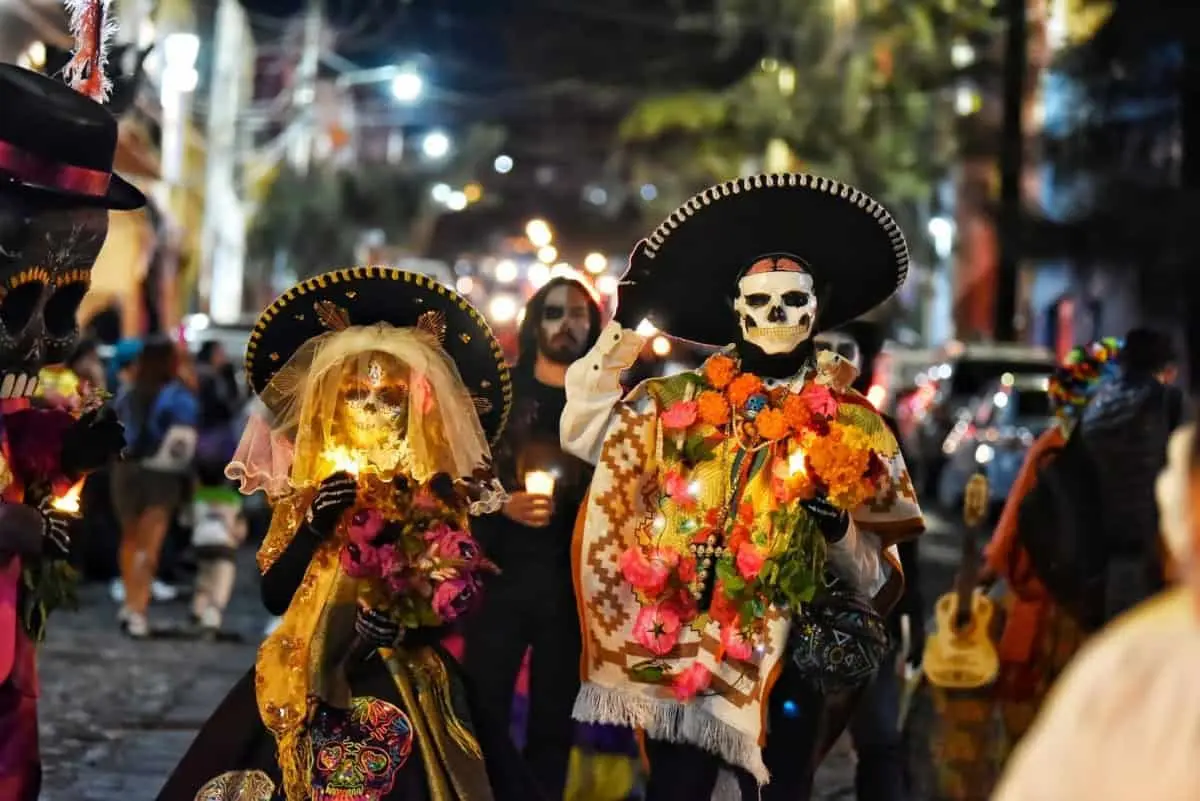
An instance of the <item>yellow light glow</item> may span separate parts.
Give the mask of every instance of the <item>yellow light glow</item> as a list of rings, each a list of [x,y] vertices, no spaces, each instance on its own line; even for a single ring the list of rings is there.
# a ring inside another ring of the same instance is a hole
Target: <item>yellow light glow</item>
[[[549,497],[553,496],[555,485],[555,477],[551,472],[538,470],[526,473],[524,481],[526,492],[535,495]]]
[[[652,349],[655,354],[660,357],[665,357],[671,353],[671,344],[669,340],[662,336],[657,336],[652,343]]]
[[[477,202],[482,198],[483,190],[482,186],[478,183],[473,182],[466,185],[462,190],[468,203],[473,203]]]
[[[788,468],[790,476],[802,476],[806,474],[806,456],[804,451],[797,449],[790,454],[788,462]]]
[[[515,320],[520,309],[520,307],[515,298],[510,295],[498,295],[494,297],[489,305],[489,315],[495,323],[506,324]]]
[[[336,446],[322,452],[322,458],[331,467],[331,473],[344,472],[357,477],[363,468],[360,456],[355,452],[344,446]]]
[[[606,270],[608,265],[608,260],[603,254],[596,252],[588,254],[584,261],[584,267],[591,274],[598,275]]]
[[[601,275],[596,279],[595,284],[596,289],[601,293],[605,295],[615,295],[618,289],[619,281],[615,276],[609,275]]]
[[[553,240],[553,232],[549,225],[545,220],[539,219],[533,219],[528,222],[525,229],[526,234],[531,243],[534,247],[541,248],[549,245]]]
[[[530,265],[527,272],[527,280],[534,290],[539,289],[547,283],[551,277],[551,270],[547,264],[538,262]]]
[[[81,494],[84,483],[85,482],[81,480],[74,485],[65,493],[61,496],[55,498],[51,504],[54,509],[65,514],[78,515],[81,510]]]
[[[498,283],[506,284],[515,281],[519,273],[516,263],[509,259],[505,259],[497,263],[495,270],[495,278]]]
[[[558,249],[551,245],[540,246],[537,253],[538,260],[546,264],[553,264],[558,257]]]
[[[644,337],[650,337],[657,333],[657,329],[649,320],[643,319],[638,325],[635,332]]]

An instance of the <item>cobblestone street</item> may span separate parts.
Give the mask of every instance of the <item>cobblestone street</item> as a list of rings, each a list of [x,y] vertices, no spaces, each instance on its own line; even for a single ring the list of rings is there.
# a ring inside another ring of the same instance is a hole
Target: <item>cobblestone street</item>
[[[84,586],[79,612],[56,614],[41,654],[42,694],[40,709],[45,776],[42,801],[150,801],[215,706],[252,662],[267,617],[258,600],[257,577],[251,554],[245,551],[239,573],[239,584],[229,612],[229,628],[245,637],[245,643],[214,643],[183,638],[133,642],[120,635],[115,620],[115,608],[102,584]],[[820,768],[815,801],[853,801],[854,755],[844,739]],[[930,542],[933,562],[923,578],[927,593],[947,587],[946,560],[954,547]],[[185,603],[156,604],[151,612],[154,623],[183,625],[188,610]]]

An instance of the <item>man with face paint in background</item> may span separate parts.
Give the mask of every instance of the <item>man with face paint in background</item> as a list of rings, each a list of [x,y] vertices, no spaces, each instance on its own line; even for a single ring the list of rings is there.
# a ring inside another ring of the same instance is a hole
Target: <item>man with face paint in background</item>
[[[902,232],[885,208],[853,187],[815,176],[793,174],[750,177],[712,187],[689,200],[635,248],[620,286],[617,314],[591,351],[567,372],[568,403],[562,421],[564,449],[597,466],[573,549],[578,601],[584,630],[583,685],[574,712],[576,720],[626,725],[643,731],[650,772],[646,801],[692,801],[711,797],[799,801],[811,797],[814,770],[888,651],[885,616],[904,587],[894,543],[921,533],[924,523],[896,441],[865,398],[851,389],[855,367],[834,354],[817,354],[812,335],[863,315],[892,295],[905,279],[908,255]],[[645,344],[636,330],[644,318],[670,336],[723,349],[695,371],[648,381],[625,395],[618,380]],[[818,482],[810,494],[788,493],[786,483],[809,471],[816,450],[837,449],[819,429],[836,425],[837,437],[871,444],[867,469],[829,466],[824,475],[844,474],[843,483],[871,476],[869,500],[841,509]],[[787,571],[816,593],[795,593]]]
[[[515,686],[527,647],[531,650],[528,725],[524,756],[547,798],[563,798],[574,727],[570,714],[579,686],[580,630],[571,581],[570,544],[577,514],[591,478],[591,466],[561,450],[560,419],[566,402],[565,381],[568,368],[594,345],[600,329],[601,309],[585,284],[570,278],[553,278],[529,300],[519,334],[519,355],[513,371],[514,409],[506,434],[495,451],[495,471],[512,497],[501,513],[477,519],[474,530],[488,554],[502,570],[486,587],[487,602],[466,625],[464,667],[485,705],[506,720],[511,713]],[[530,474],[553,477],[552,496],[525,491]]]

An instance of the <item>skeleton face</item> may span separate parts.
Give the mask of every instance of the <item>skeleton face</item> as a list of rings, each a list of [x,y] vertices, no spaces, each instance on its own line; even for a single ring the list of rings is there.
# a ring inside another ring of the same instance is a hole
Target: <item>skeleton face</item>
[[[90,284],[91,271],[108,233],[108,211],[94,208],[50,209],[35,206],[21,196],[0,194],[0,399],[30,396],[36,389],[38,372],[44,364],[62,363],[76,346],[79,332],[76,315]]]
[[[771,355],[788,354],[809,339],[814,328],[817,306],[812,276],[805,272],[790,269],[752,272],[740,279],[734,308],[738,315],[742,339]]]
[[[403,435],[407,421],[410,390],[407,369],[395,359],[383,354],[373,354],[363,361],[355,360],[347,365],[343,385],[342,421],[352,445],[358,448],[369,448],[385,438]]]
[[[322,704],[314,717],[311,732],[313,801],[334,801],[352,798],[364,801],[378,801],[392,790],[397,774],[411,753],[413,734],[408,719],[401,710],[381,699],[370,697],[357,697],[352,699],[349,711]]]
[[[563,284],[553,287],[547,294],[543,305],[541,325],[539,333],[539,350],[549,359],[560,364],[568,364],[582,356],[590,328],[590,309],[588,300],[583,291],[577,287]]]

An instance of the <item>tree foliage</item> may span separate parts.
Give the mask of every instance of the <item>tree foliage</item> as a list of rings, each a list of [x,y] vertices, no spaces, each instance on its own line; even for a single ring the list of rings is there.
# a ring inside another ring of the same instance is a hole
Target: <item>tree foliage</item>
[[[722,91],[696,90],[649,98],[634,108],[620,129],[636,178],[658,186],[658,212],[667,211],[688,195],[713,182],[757,170],[806,169],[848,181],[896,206],[925,198],[953,157],[955,113],[949,89],[955,74],[951,43],[985,36],[993,26],[991,4],[981,0],[914,0],[904,3],[881,0],[719,0],[720,12],[730,42],[755,33],[768,39],[768,54],[757,67]]]
[[[432,201],[430,188],[440,182],[459,187],[473,175],[483,160],[491,158],[503,142],[503,132],[487,125],[472,128],[447,161],[435,167],[408,159],[396,165],[359,163],[344,167],[319,163],[303,174],[285,165],[270,184],[252,220],[247,243],[249,259],[260,264],[274,264],[281,255],[298,278],[353,264],[356,249],[368,231],[382,231],[387,243],[420,252],[424,245],[419,232],[426,230],[430,219],[446,211]]]

